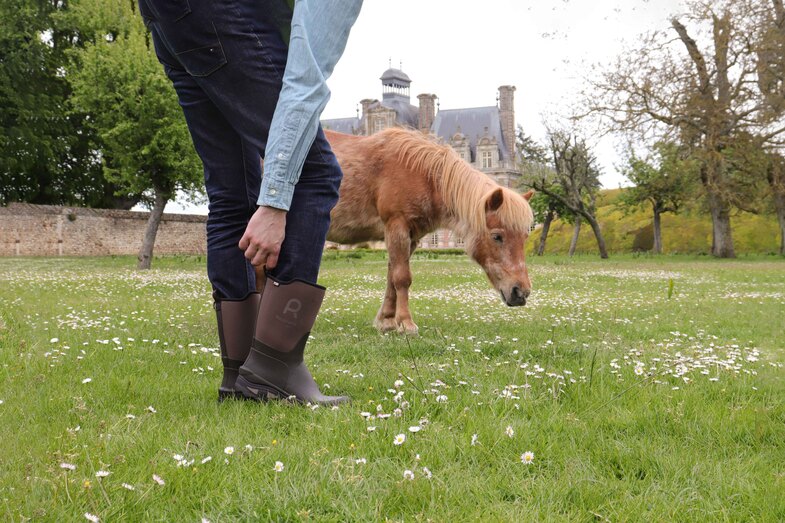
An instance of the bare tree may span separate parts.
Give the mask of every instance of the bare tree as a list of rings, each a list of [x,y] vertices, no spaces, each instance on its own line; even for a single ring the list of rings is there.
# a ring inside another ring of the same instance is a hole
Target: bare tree
[[[596,157],[591,153],[585,141],[568,132],[551,130],[549,134],[549,147],[553,164],[553,179],[545,176],[546,170],[542,170],[539,177],[535,176],[524,179],[524,184],[553,199],[573,214],[578,232],[580,222],[585,219],[591,226],[598,244],[599,253],[602,258],[609,257],[599,223],[595,217],[596,197],[600,187],[599,174]],[[557,181],[555,188],[553,181]]]
[[[785,8],[782,0],[771,0],[771,9],[762,8],[755,19],[753,28],[759,30],[756,45],[758,84],[765,106],[764,122],[768,122],[776,128],[785,116]],[[778,219],[780,234],[780,254],[785,256],[785,169],[781,144],[776,143],[769,146],[770,162],[766,172],[766,178],[771,192],[773,207]]]
[[[718,257],[735,257],[730,225],[732,208],[747,208],[750,194],[728,166],[726,151],[739,133],[755,134],[763,144],[780,139],[785,128],[761,120],[764,107],[756,85],[757,64],[751,51],[754,36],[748,28],[759,3],[752,0],[692,0],[687,14],[670,19],[671,30],[648,33],[640,40],[640,46],[625,53],[593,85],[594,91],[588,101],[589,112],[602,115],[611,130],[634,134],[648,140],[678,140],[691,151],[691,156],[699,162],[699,178],[712,219],[713,229],[712,254]]]

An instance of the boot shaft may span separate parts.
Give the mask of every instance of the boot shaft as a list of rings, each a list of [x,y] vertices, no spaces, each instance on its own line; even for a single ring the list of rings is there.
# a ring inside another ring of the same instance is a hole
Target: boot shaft
[[[304,345],[302,341],[312,329],[322,303],[326,288],[299,280],[286,283],[281,283],[268,276],[259,308],[259,320],[256,324],[255,339],[264,345],[282,353],[302,352]]]
[[[237,300],[221,299],[216,299],[214,305],[216,313],[222,358],[242,362],[247,358],[256,327],[261,295],[256,292],[252,292],[242,299]]]

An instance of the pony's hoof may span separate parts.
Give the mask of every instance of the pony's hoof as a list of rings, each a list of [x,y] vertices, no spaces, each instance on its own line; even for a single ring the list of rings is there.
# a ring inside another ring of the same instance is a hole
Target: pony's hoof
[[[397,331],[402,334],[409,336],[418,336],[418,327],[412,320],[406,320],[397,325]]]
[[[398,327],[394,319],[395,318],[390,318],[378,319],[378,318],[374,320],[374,325],[379,332],[384,333],[394,331],[396,331]]]

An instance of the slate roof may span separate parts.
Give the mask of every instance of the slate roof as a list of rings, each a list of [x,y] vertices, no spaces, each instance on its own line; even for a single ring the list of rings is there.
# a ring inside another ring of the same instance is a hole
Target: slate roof
[[[347,134],[356,134],[359,130],[361,122],[359,118],[353,117],[348,118],[326,119],[321,121],[323,129],[328,129]]]
[[[419,109],[415,106],[409,103],[408,99],[402,96],[389,97],[385,95],[385,96],[381,103],[382,106],[392,109],[396,112],[397,118],[397,122],[399,125],[411,127],[416,129],[418,127]]]
[[[431,130],[436,135],[442,138],[446,143],[450,143],[451,138],[459,131],[468,139],[472,153],[476,154],[477,141],[485,135],[485,128],[487,127],[489,137],[495,137],[499,148],[501,160],[510,160],[507,148],[504,141],[498,106],[443,110],[440,110],[436,115]]]

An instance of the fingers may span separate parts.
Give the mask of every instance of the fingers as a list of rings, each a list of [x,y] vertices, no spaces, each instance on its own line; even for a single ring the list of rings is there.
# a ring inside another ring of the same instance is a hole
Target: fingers
[[[250,245],[250,239],[247,234],[247,231],[242,237],[238,245],[241,250],[246,251]]]
[[[250,245],[244,250],[244,255],[251,263],[254,267],[265,267],[268,269],[273,269],[277,264],[280,252],[280,249],[270,250],[272,249],[257,248],[256,246],[248,244]]]

